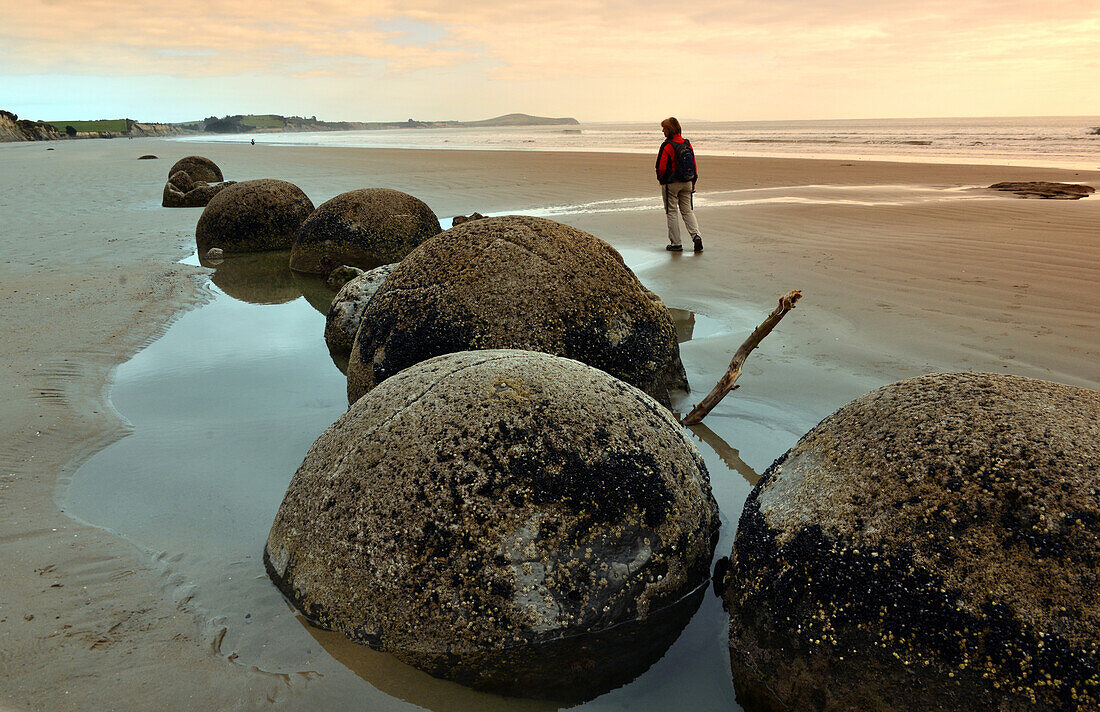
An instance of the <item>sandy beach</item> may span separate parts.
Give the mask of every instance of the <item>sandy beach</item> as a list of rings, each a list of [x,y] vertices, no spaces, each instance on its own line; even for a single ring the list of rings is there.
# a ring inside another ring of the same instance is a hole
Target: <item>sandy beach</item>
[[[891,381],[936,371],[993,371],[1100,389],[1100,196],[1077,201],[1027,200],[981,188],[1013,179],[1081,182],[1100,188],[1100,171],[843,160],[701,157],[696,207],[707,249],[701,254],[666,254],[664,221],[650,157],[624,154],[409,150],[209,144],[142,139],[0,145],[0,526],[0,709],[24,710],[327,709],[386,699],[386,709],[480,709],[488,700],[302,625],[283,608],[275,636],[261,639],[234,623],[232,595],[196,585],[178,559],[187,547],[161,546],[83,515],[80,522],[63,512],[76,471],[97,453],[141,427],[112,403],[112,372],[214,296],[207,286],[212,270],[179,262],[193,253],[198,209],[161,209],[160,196],[169,166],[191,152],[212,158],[232,181],[266,177],[293,181],[318,205],[339,193],[361,187],[394,187],[422,198],[441,219],[472,212],[538,214],[576,226],[614,245],[650,290],[714,329],[681,345],[693,393],[678,408],[697,402],[724,372],[733,351],[787,290],[802,289],[805,298],[751,358],[741,384],[696,431],[724,510],[719,554],[728,554],[738,513],[725,507],[743,500],[751,480],[820,419],[852,398]],[[677,685],[653,682],[590,704],[599,710],[644,697],[656,708],[676,705]],[[731,689],[715,691],[714,709],[734,709]],[[531,710],[545,705],[493,699],[492,706]],[[718,624],[706,649],[720,651],[725,630]],[[703,606],[708,622],[722,615],[716,600]],[[126,503],[128,491],[100,493]],[[136,161],[149,152],[161,160]]]

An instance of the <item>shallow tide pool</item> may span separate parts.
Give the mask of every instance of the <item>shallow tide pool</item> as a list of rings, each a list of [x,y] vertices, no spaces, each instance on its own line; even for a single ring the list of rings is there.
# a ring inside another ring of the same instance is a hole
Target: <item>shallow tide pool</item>
[[[289,481],[313,440],[347,408],[344,376],[330,356],[323,337],[326,307],[333,294],[319,280],[290,273],[283,253],[228,260],[217,267],[206,286],[209,302],[181,316],[162,337],[116,370],[110,396],[114,408],[132,425],[132,433],[90,458],[58,496],[63,509],[76,518],[118,533],[162,562],[166,593],[202,615],[213,652],[236,664],[281,675],[286,681],[288,701],[327,708],[344,701],[359,709],[556,709],[552,703],[494,697],[429,677],[391,658],[315,628],[288,606],[265,573],[261,555],[267,533]],[[581,705],[585,709],[737,710],[726,648],[727,620],[720,601],[709,588],[700,607],[663,658],[632,682]],[[761,471],[820,417],[779,403],[754,402],[751,417],[730,418],[717,412],[692,433],[706,461],[722,516],[722,532],[715,556],[728,555],[741,506]],[[683,348],[711,341],[721,359],[753,328],[729,311],[718,318],[673,308]],[[714,363],[702,376],[684,355],[694,390],[679,406],[698,401],[714,383]],[[642,267],[624,252],[632,267]]]

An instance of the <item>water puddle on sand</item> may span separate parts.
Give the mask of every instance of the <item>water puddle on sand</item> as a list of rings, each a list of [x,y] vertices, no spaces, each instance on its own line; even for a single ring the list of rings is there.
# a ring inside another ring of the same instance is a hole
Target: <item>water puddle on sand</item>
[[[292,694],[305,703],[316,692],[329,708],[336,700],[354,704],[356,709],[399,710],[414,705],[435,710],[556,709],[555,704],[487,695],[430,677],[391,658],[311,626],[288,606],[264,572],[262,553],[267,533],[288,483],[314,439],[347,408],[344,376],[331,358],[323,337],[325,314],[333,294],[317,279],[290,273],[285,252],[228,259],[217,266],[208,283],[211,301],[179,318],[162,337],[116,370],[110,395],[113,407],[134,426],[132,433],[93,456],[58,496],[63,510],[81,520],[113,531],[151,553],[164,565],[166,592],[204,616],[214,652],[238,665],[285,675]],[[664,656],[633,681],[581,706],[591,709],[736,709],[726,646],[727,620],[719,599],[708,589],[697,611]],[[729,553],[740,508],[764,465],[796,440],[802,417],[755,406],[757,419],[714,417],[691,430],[710,471],[714,491],[722,511],[722,531],[716,557]],[[721,320],[674,308],[680,340],[719,344],[722,355],[741,342]],[[695,401],[714,384],[688,370],[695,382]],[[747,463],[730,438],[735,426],[753,465]],[[785,428],[792,432],[777,444],[775,432]]]

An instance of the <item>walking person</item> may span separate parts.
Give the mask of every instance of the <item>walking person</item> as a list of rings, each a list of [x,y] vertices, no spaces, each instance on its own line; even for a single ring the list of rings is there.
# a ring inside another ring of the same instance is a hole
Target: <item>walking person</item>
[[[670,117],[661,122],[665,139],[660,148],[656,164],[657,179],[661,185],[670,243],[665,249],[675,252],[683,252],[679,222],[682,219],[693,241],[694,252],[698,253],[704,251],[697,220],[693,211],[693,194],[698,176],[695,158],[690,142],[682,137],[680,123],[676,118]]]

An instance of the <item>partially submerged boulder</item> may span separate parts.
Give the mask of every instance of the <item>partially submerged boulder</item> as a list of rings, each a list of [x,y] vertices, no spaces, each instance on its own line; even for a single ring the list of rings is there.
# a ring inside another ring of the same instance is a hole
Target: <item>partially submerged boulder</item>
[[[1087,197],[1095,191],[1093,187],[1080,184],[1034,181],[1032,182],[1002,182],[991,185],[990,189],[999,191],[1012,192],[1021,197],[1030,198],[1063,199],[1069,199],[1073,200]]]
[[[598,693],[609,680],[622,684],[653,662],[653,637],[670,642],[661,630],[671,609],[705,588],[719,515],[702,458],[674,417],[641,391],[577,361],[531,352],[491,350],[451,354],[419,363],[388,380],[351,407],[312,446],[290,484],[268,537],[264,558],[270,576],[286,597],[318,624],[393,655],[436,676],[510,694],[575,698]]]
[[[400,263],[393,263],[370,270],[347,282],[340,290],[332,301],[327,314],[325,333],[325,338],[331,353],[346,355],[350,354],[362,317],[371,299],[385,280]]]
[[[427,241],[407,257],[383,284],[368,305],[351,354],[348,375],[349,403],[405,367],[436,355],[471,349],[512,348],[545,352],[580,360],[642,389],[663,404],[670,404],[670,391],[687,388],[673,319],[660,299],[644,288],[613,247],[589,234],[555,221],[525,216],[506,216],[467,222]]]
[[[252,252],[289,249],[297,230],[313,210],[313,203],[297,186],[285,181],[273,179],[259,179],[236,183],[217,193],[203,211],[196,228],[196,239],[199,251],[203,253],[212,247],[219,247],[226,253]]]
[[[724,587],[730,618],[731,663],[742,693],[768,709],[912,711],[939,710],[1094,710],[1100,708],[1100,572],[1100,392],[1055,383],[997,374],[950,373],[925,376],[889,385],[851,402],[821,422],[765,473],[744,506]]]
[[[349,265],[368,270],[383,264],[399,261],[422,242],[440,232],[439,220],[429,207],[417,198],[396,190],[374,188],[351,191],[337,196],[319,206],[302,226],[294,240],[290,268],[301,272],[326,275],[340,265]]]
[[[221,170],[214,162],[207,158],[199,156],[187,156],[174,164],[168,172],[169,179],[174,174],[181,171],[187,173],[192,180],[210,183],[222,182],[224,178]]]

